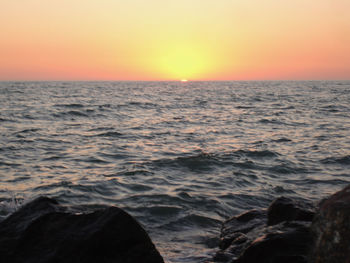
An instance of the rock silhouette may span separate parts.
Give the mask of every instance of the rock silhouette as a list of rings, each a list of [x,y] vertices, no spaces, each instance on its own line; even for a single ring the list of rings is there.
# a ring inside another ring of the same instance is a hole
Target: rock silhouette
[[[220,249],[213,258],[214,262],[245,263],[339,263],[350,263],[350,186],[347,187],[323,200],[316,206],[310,203],[283,197],[278,198],[272,202],[268,209],[252,210],[226,220],[223,224],[221,231]]]
[[[148,263],[163,263],[164,261],[146,232],[136,220],[123,210],[116,207],[111,207],[88,214],[73,214],[68,212],[53,199],[41,197],[24,206],[0,223],[0,262],[27,263],[46,263],[50,262],[65,263],[75,262],[90,263],[94,262],[137,263],[141,262]]]

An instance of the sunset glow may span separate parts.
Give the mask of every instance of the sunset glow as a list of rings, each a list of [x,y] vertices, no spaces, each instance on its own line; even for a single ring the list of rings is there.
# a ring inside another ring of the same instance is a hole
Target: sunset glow
[[[181,79],[202,80],[308,79],[350,79],[350,73],[350,0],[293,1],[267,0],[236,1],[182,0],[176,1],[166,0],[140,1],[78,0],[74,1],[62,0],[43,1],[35,0],[18,1],[1,0],[0,17],[1,36],[0,47],[0,80],[177,80]]]

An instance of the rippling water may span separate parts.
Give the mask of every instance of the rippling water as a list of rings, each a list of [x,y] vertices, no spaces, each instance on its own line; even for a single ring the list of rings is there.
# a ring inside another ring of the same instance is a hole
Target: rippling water
[[[339,189],[350,181],[350,82],[190,82],[186,83],[168,82],[4,82],[0,84],[0,217],[4,218],[21,203],[40,195],[55,197],[74,211],[88,211],[108,205],[115,205],[125,209],[142,223],[148,231],[167,262],[203,262],[209,259],[215,248],[221,221],[246,209],[265,207],[276,197],[282,195],[315,201]]]

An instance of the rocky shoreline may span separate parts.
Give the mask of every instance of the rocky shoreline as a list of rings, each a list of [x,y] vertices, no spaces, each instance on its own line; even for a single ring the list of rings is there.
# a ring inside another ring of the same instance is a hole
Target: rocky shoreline
[[[317,206],[311,203],[299,201],[283,197],[281,197],[272,202],[268,209],[255,210],[251,210],[227,220],[223,223],[219,245],[220,249],[213,258],[213,262],[246,263],[340,263],[350,263],[350,185],[342,190],[323,200]]]
[[[45,197],[39,197],[21,208],[0,223],[0,262],[27,263],[71,262],[132,263],[164,263],[163,259],[146,232],[134,218],[124,211],[116,207],[111,207],[86,214],[71,214],[55,200]],[[211,262],[238,263],[344,263],[350,262],[350,185],[346,188],[323,200],[318,205],[282,197],[276,199],[267,209],[251,210],[227,220],[223,223],[217,252]]]

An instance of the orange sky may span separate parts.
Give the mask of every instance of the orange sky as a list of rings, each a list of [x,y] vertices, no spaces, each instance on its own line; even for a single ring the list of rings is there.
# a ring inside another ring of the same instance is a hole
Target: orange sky
[[[350,0],[344,0],[216,0],[87,0],[0,0],[0,80],[177,80],[181,79],[200,80],[337,79],[350,79]]]

